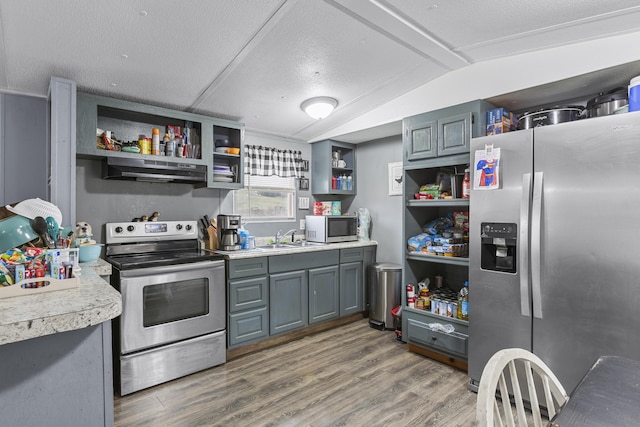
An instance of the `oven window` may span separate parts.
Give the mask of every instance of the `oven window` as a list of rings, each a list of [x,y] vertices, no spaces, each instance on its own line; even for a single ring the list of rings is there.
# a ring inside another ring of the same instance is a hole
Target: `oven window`
[[[143,289],[143,323],[144,327],[148,327],[185,319],[201,316],[209,313],[209,286],[207,278],[200,278],[146,286]]]

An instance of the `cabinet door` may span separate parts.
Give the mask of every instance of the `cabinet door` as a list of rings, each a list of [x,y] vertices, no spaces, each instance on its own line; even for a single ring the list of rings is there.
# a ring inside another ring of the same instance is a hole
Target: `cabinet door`
[[[425,120],[425,121],[407,124],[405,130],[406,146],[406,160],[411,161],[420,160],[429,158],[433,158],[437,156],[437,142],[438,122],[434,120]]]
[[[303,327],[308,325],[308,291],[307,274],[306,270],[300,270],[298,271],[274,274],[270,274],[269,289],[269,324],[270,335],[274,335]]]
[[[326,267],[310,269],[308,272],[309,288],[309,323],[312,324],[339,317],[339,271],[338,266],[329,266]]]
[[[237,280],[230,280],[228,290],[229,295],[228,310],[230,313],[239,312],[245,310],[266,307],[268,303],[268,279],[266,275]]]
[[[442,156],[454,154],[468,153],[470,148],[470,142],[472,131],[472,112],[462,114],[438,120],[438,156]]]
[[[266,306],[254,310],[250,310],[237,313],[230,313],[228,319],[228,343],[229,347],[268,337],[268,311]]]
[[[340,264],[340,316],[344,316],[360,312],[364,309],[362,307],[363,299],[362,295],[363,291],[363,283],[362,262],[352,262],[354,263]]]

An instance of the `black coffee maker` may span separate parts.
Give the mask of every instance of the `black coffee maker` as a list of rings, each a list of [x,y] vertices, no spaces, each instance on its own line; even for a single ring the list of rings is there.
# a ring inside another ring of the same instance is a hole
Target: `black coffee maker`
[[[222,214],[217,216],[217,224],[219,232],[218,235],[218,248],[223,251],[233,251],[240,250],[241,246],[239,240],[238,231],[241,226],[241,215],[224,215]]]

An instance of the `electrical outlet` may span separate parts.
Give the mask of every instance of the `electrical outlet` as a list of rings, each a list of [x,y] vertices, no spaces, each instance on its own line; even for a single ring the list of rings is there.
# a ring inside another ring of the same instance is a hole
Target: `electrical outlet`
[[[309,209],[309,197],[299,197],[298,200],[298,209]]]
[[[305,230],[305,220],[303,219],[300,220],[300,225],[299,229],[301,230]]]

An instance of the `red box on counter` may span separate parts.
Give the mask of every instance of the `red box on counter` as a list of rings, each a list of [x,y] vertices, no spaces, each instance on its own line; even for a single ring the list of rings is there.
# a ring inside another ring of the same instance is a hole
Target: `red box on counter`
[[[315,202],[314,204],[314,208],[313,215],[319,215],[317,216],[323,215],[323,213],[324,207],[322,202]]]

